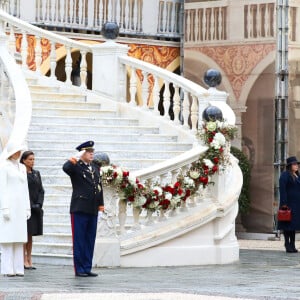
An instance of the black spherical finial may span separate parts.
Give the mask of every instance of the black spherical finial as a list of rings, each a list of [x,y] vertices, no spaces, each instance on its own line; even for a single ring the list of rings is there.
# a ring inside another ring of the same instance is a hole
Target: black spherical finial
[[[221,73],[217,70],[213,69],[210,69],[206,71],[204,75],[204,82],[210,87],[215,87],[219,85],[221,83],[222,79]]]
[[[95,152],[94,155],[93,164],[94,162],[97,166],[101,167],[102,166],[106,166],[110,164],[110,160],[108,155],[106,153],[102,152]]]
[[[115,22],[107,22],[105,23],[104,23],[101,30],[101,34],[107,39],[116,39],[118,37],[119,33],[119,27],[117,23]]]
[[[214,121],[218,120],[221,121],[223,120],[223,116],[222,112],[218,107],[214,106],[209,106],[203,111],[202,115],[202,119],[208,122],[210,121]]]

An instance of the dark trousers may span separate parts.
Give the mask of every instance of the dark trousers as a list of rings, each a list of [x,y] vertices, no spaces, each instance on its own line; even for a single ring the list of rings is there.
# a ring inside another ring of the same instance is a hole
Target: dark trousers
[[[92,215],[83,213],[71,213],[72,236],[73,242],[73,254],[74,266],[75,274],[80,273],[87,273],[91,272],[94,249],[97,227],[97,216]]]
[[[285,247],[287,251],[291,251],[295,249],[296,249],[295,246],[295,233],[297,232],[293,231],[283,231],[285,242]]]

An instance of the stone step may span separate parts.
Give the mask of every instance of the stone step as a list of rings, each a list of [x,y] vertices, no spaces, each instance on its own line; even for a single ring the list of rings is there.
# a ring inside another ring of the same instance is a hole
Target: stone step
[[[67,255],[71,256],[72,254],[72,243],[65,243],[57,244],[59,243],[54,243],[48,242],[50,243],[39,242],[35,242],[34,240],[33,244],[34,252],[39,254],[48,254],[63,255]]]
[[[99,118],[93,117],[78,117],[66,116],[62,118],[58,116],[48,116],[32,115],[31,123],[45,124],[52,123],[57,124],[61,124],[66,125],[71,124],[94,125],[138,125],[139,121],[135,119],[127,118],[109,117],[111,118],[103,117]]]
[[[43,229],[44,233],[50,233],[54,232],[58,233],[71,234],[71,225],[70,220],[69,218],[69,223],[48,223],[44,222],[43,225],[44,228]]]
[[[45,233],[41,236],[36,236],[35,239],[35,243],[45,243],[64,244],[72,244],[72,234],[70,233],[61,233],[54,232],[50,233]]]
[[[96,125],[74,124],[70,124],[66,125],[62,124],[55,124],[51,123],[45,124],[31,123],[30,128],[29,127],[30,132],[35,131],[43,131],[46,135],[48,131],[51,133],[60,132],[64,132],[66,135],[70,132],[74,132],[76,127],[76,133],[85,133],[86,135],[93,132],[106,133],[134,133],[138,133],[142,134],[147,133],[159,133],[159,128],[151,126],[124,126],[116,125],[118,126],[108,125]]]
[[[80,102],[85,103],[87,100],[87,96],[84,94],[74,92],[66,91],[56,91],[58,92],[48,90],[47,92],[41,91],[42,92],[35,91],[31,91],[31,95],[33,103],[34,104],[37,100],[45,103],[46,106],[50,102],[54,103],[62,101],[70,103],[76,102]]]
[[[60,203],[56,201],[54,203],[50,203],[47,198],[44,200],[44,204],[43,207],[44,213],[65,213],[69,211],[71,194],[70,196],[65,196],[65,199],[65,203]],[[68,180],[70,181],[69,177]],[[70,200],[68,201],[66,201],[66,200]]]
[[[170,151],[175,150],[186,151],[192,148],[192,144],[185,143],[165,142],[157,142],[153,141],[149,142],[129,141],[124,140],[126,141],[120,140],[122,141],[96,141],[96,144],[101,146],[102,149],[113,149],[118,150],[116,149],[129,150],[136,150],[143,151],[144,149],[156,151],[158,150],[165,151]],[[54,150],[59,151],[65,151],[66,149],[70,150],[70,148],[74,152],[77,141],[71,141],[67,140],[65,141],[56,141]],[[53,141],[47,140],[30,140],[30,149],[33,151],[42,147],[48,149],[53,146]]]
[[[66,224],[70,224],[70,220],[69,207],[68,210],[67,210],[63,212],[57,213],[59,212],[51,213],[44,213],[44,215],[43,219],[44,223],[50,223],[55,224],[53,223]],[[70,190],[71,192],[71,189]],[[70,194],[71,196],[71,193]]]
[[[151,133],[149,134],[130,133],[132,134],[124,133],[120,134],[116,133],[90,133],[88,136],[89,139],[93,139],[95,141],[95,145],[100,145],[105,142],[112,142],[116,141],[118,142],[122,141],[131,142],[147,142],[151,143],[162,142],[177,142],[177,136],[173,135],[159,134],[160,135]],[[60,144],[63,143],[70,143],[74,146],[76,146],[81,142],[87,139],[87,135],[82,133],[70,132],[67,135],[63,132],[55,132],[51,133],[47,132],[47,142],[56,143]],[[37,142],[41,141],[42,144],[45,140],[45,136],[44,132],[40,131],[35,131],[33,132],[29,130],[28,137],[28,143],[31,147],[31,141]]]
[[[32,254],[34,263],[39,264],[45,264],[46,261],[48,265],[68,266],[72,266],[73,264],[73,256],[71,255],[60,254],[56,254],[54,249],[50,249],[53,251],[54,251],[53,253],[43,253],[33,252]],[[35,246],[34,244],[33,249],[33,251],[36,251]]]
[[[157,163],[164,161],[166,159],[159,158],[153,159],[155,158],[150,158],[138,160],[135,158],[125,158],[123,159],[110,157],[110,163],[121,167],[126,168],[130,171],[134,169],[140,169],[145,168]],[[38,155],[36,155],[35,160],[36,169],[40,171],[40,166],[51,166],[62,167],[65,162],[69,157],[65,156],[66,157],[41,157]]]
[[[36,79],[33,78],[27,81],[28,83],[31,94],[36,93],[42,92],[45,93],[52,92],[56,93],[60,91],[60,87],[58,86],[52,86],[42,85],[36,84]]]
[[[58,108],[52,108],[46,109],[45,107],[41,106],[35,106],[33,110],[33,114],[43,116],[49,116],[47,115],[64,117],[66,116],[87,117],[94,117],[101,118],[102,116],[109,117],[113,117],[116,115],[116,111],[112,110],[87,109],[78,109]]]
[[[70,100],[63,98],[64,99],[54,101],[52,100],[47,100],[33,99],[32,105],[32,109],[35,110],[35,107],[39,108],[46,105],[47,109],[68,109],[70,110],[75,109],[85,109],[100,110],[101,108],[101,104],[99,103],[83,102],[86,100],[82,99],[74,99],[73,102],[70,98]]]
[[[134,158],[138,160],[141,159],[168,159],[175,156],[179,155],[183,152],[179,150],[174,151],[173,149],[168,151],[163,148],[159,150],[152,150],[151,148],[146,150],[128,150],[124,151],[124,149],[120,149],[106,148],[101,146],[101,150],[109,156],[110,160],[114,161],[117,159],[121,160],[126,159]],[[75,155],[76,151],[70,149],[66,149],[62,152],[60,149],[50,148],[33,148],[34,153],[36,158],[40,158],[44,157],[48,159],[49,158],[54,160],[56,157],[60,162],[62,153],[66,159]]]

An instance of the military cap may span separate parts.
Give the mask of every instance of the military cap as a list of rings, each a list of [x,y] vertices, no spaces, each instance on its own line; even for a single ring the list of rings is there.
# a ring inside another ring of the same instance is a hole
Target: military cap
[[[76,147],[76,150],[80,151],[85,150],[94,150],[93,145],[94,147],[94,141],[87,141],[83,143]]]

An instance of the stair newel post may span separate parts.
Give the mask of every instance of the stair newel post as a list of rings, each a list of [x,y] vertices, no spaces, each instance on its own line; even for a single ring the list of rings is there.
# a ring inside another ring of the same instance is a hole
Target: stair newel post
[[[22,35],[21,50],[22,64],[22,68],[24,69],[28,69],[27,62],[27,55],[28,51],[27,53],[28,48],[27,35],[25,31],[22,31]]]
[[[86,84],[87,72],[87,68],[86,55],[86,51],[81,51],[81,59],[80,70],[81,86],[79,86],[83,89],[85,89],[87,88]]]
[[[170,120],[169,112],[170,104],[170,95],[169,82],[165,80],[164,81],[164,87],[165,85],[163,96],[163,100],[164,114],[164,118]]]
[[[41,42],[40,44],[41,40],[40,37],[36,36],[35,39],[36,44],[35,47],[35,56],[36,72],[37,74],[41,74],[40,65],[41,67],[42,59],[42,53]]]
[[[10,31],[8,43],[9,45],[9,52],[14,58],[14,55],[16,51],[16,40],[13,26],[11,24],[10,27]]]
[[[54,80],[56,80],[55,70],[56,68],[56,46],[54,41],[51,41],[51,45],[50,62],[50,67],[51,73],[50,78]]]
[[[66,80],[66,84],[68,85],[72,85],[71,77],[72,67],[72,61],[71,52],[71,48],[67,46],[66,49],[66,53],[65,66]]]
[[[123,56],[127,56],[128,51],[129,47],[126,45],[122,45],[117,43],[112,40],[108,40],[107,42],[101,44],[91,45],[93,54],[93,73],[92,89],[95,91],[100,92],[116,101],[120,102],[120,89],[115,87],[118,87],[120,78],[125,78],[124,74],[120,74],[120,65],[119,57]],[[127,71],[124,67],[123,72]],[[126,81],[124,85],[126,87]]]
[[[160,95],[159,86],[159,78],[157,76],[153,75],[154,80],[153,93],[153,102],[154,112],[156,115],[160,115],[160,112],[158,108],[159,106]]]
[[[188,92],[184,90],[183,108],[183,120],[184,122],[183,127],[185,128],[189,128],[189,124],[188,124],[190,113],[190,108],[189,97]]]
[[[136,69],[133,67],[131,67],[130,84],[130,105],[132,106],[136,106],[136,101],[135,101],[137,89],[137,84],[136,73]]]
[[[126,219],[127,215],[126,213],[127,209],[127,202],[122,199],[120,199],[119,202],[119,213],[118,217],[119,219],[120,233],[121,235],[125,233],[126,233],[125,226]]]
[[[148,107],[149,88],[148,77],[148,73],[146,71],[142,71],[143,78],[142,87],[142,95],[143,109],[147,109]]]
[[[179,87],[178,85],[174,85],[175,92],[174,95],[173,99],[174,103],[173,107],[174,117],[174,121],[176,125],[180,124],[179,120],[180,110],[180,102]]]
[[[198,97],[194,95],[192,95],[192,99],[191,112],[191,118],[192,128],[192,132],[195,133],[197,132],[198,114]]]

